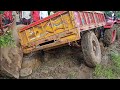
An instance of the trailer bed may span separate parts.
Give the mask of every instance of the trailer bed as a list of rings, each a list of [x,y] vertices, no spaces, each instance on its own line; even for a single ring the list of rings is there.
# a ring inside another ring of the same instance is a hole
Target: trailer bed
[[[28,53],[39,50],[51,49],[74,41],[80,40],[80,32],[93,29],[99,27],[104,26],[106,23],[105,19],[104,14],[103,12],[95,11],[60,11],[43,19],[33,23],[20,29],[18,35],[19,33],[20,42],[22,46],[23,51],[24,53]]]

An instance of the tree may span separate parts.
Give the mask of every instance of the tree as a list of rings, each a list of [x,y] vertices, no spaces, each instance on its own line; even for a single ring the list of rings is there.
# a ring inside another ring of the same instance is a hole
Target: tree
[[[116,15],[119,19],[120,17],[120,11],[116,11]]]
[[[5,11],[0,11],[0,14],[3,14],[4,12]]]
[[[120,11],[113,11],[116,15],[117,18],[120,18]],[[109,11],[104,11],[106,15],[107,14],[109,16],[111,16],[111,12]]]

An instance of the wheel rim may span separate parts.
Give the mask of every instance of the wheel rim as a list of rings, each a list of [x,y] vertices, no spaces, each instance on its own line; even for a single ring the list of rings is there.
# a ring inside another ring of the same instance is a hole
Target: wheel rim
[[[97,46],[95,41],[93,39],[92,43],[93,45],[93,50],[96,57],[97,55]]]
[[[113,30],[112,35],[112,44],[115,40],[116,36],[116,30]]]

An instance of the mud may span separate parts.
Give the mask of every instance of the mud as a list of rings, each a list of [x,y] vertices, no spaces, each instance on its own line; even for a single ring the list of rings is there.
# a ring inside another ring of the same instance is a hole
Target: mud
[[[26,77],[22,78],[23,79],[92,79],[93,77],[93,73],[94,69],[92,68],[87,67],[84,62],[83,55],[81,49],[82,48],[78,48],[67,46],[66,46],[52,50],[48,52],[45,52],[45,62],[43,62],[39,68],[30,75]],[[102,52],[102,60],[101,64],[106,65],[108,64],[109,60],[109,54],[110,50],[111,50],[115,49],[117,52],[117,47],[116,47],[118,44],[118,42],[116,42],[115,45],[113,45],[109,47],[104,47],[102,43],[100,43]]]
[[[45,61],[41,63],[38,68],[34,70],[33,69],[32,74],[28,75],[30,76],[24,77],[20,77],[20,79],[93,79],[93,73],[94,69],[87,67],[84,62],[83,55],[81,49],[82,48],[77,48],[68,46],[64,46],[64,47],[59,48],[45,52]],[[118,41],[116,42],[114,43],[116,44],[109,46],[111,47],[104,47],[102,43],[100,43],[102,52],[102,60],[101,64],[106,65],[108,65],[110,60],[109,61],[110,56],[109,58],[109,54],[113,49],[116,52],[120,53],[120,42]],[[37,53],[38,61],[41,61],[39,55],[39,53],[38,55]],[[7,77],[1,77],[0,75],[0,78],[5,79],[10,79]]]
[[[29,59],[27,60],[34,59],[34,57],[36,57],[37,60],[41,62],[41,64],[34,70],[32,70],[32,74],[31,74],[28,76],[24,77],[20,77],[20,79],[93,79],[93,73],[94,69],[92,68],[87,67],[84,62],[83,55],[81,49],[81,48],[72,47],[68,46],[64,46],[64,47],[59,48],[47,51],[46,53],[45,51],[45,57],[44,55],[45,60],[43,63],[40,57],[40,55],[39,53],[35,54],[37,55],[37,57],[35,56],[34,55]],[[116,42],[114,42],[116,43],[112,45],[109,47],[104,47],[102,42],[100,42],[100,44],[102,52],[102,60],[101,64],[106,65],[108,65],[110,62],[110,55],[109,55],[111,51],[117,52],[120,53],[120,40]],[[9,78],[7,77],[3,77],[5,78],[1,77],[4,79]],[[31,65],[30,67],[35,67]]]
[[[42,64],[34,73],[27,77],[24,78],[27,79],[25,78],[33,79],[62,79],[77,78],[90,78],[88,74],[90,73],[91,69],[87,67],[83,64],[83,56],[81,50],[79,49],[67,46],[63,47],[49,51],[50,52],[45,52],[45,62],[42,63]],[[84,73],[89,73],[87,74]]]

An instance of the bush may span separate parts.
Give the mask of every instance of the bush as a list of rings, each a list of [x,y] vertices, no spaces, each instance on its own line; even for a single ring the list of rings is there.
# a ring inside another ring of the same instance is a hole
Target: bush
[[[15,43],[12,36],[11,32],[6,32],[5,35],[0,36],[0,47],[1,47],[14,46],[15,44]]]
[[[0,14],[3,14],[4,12],[5,11],[0,11]]]

